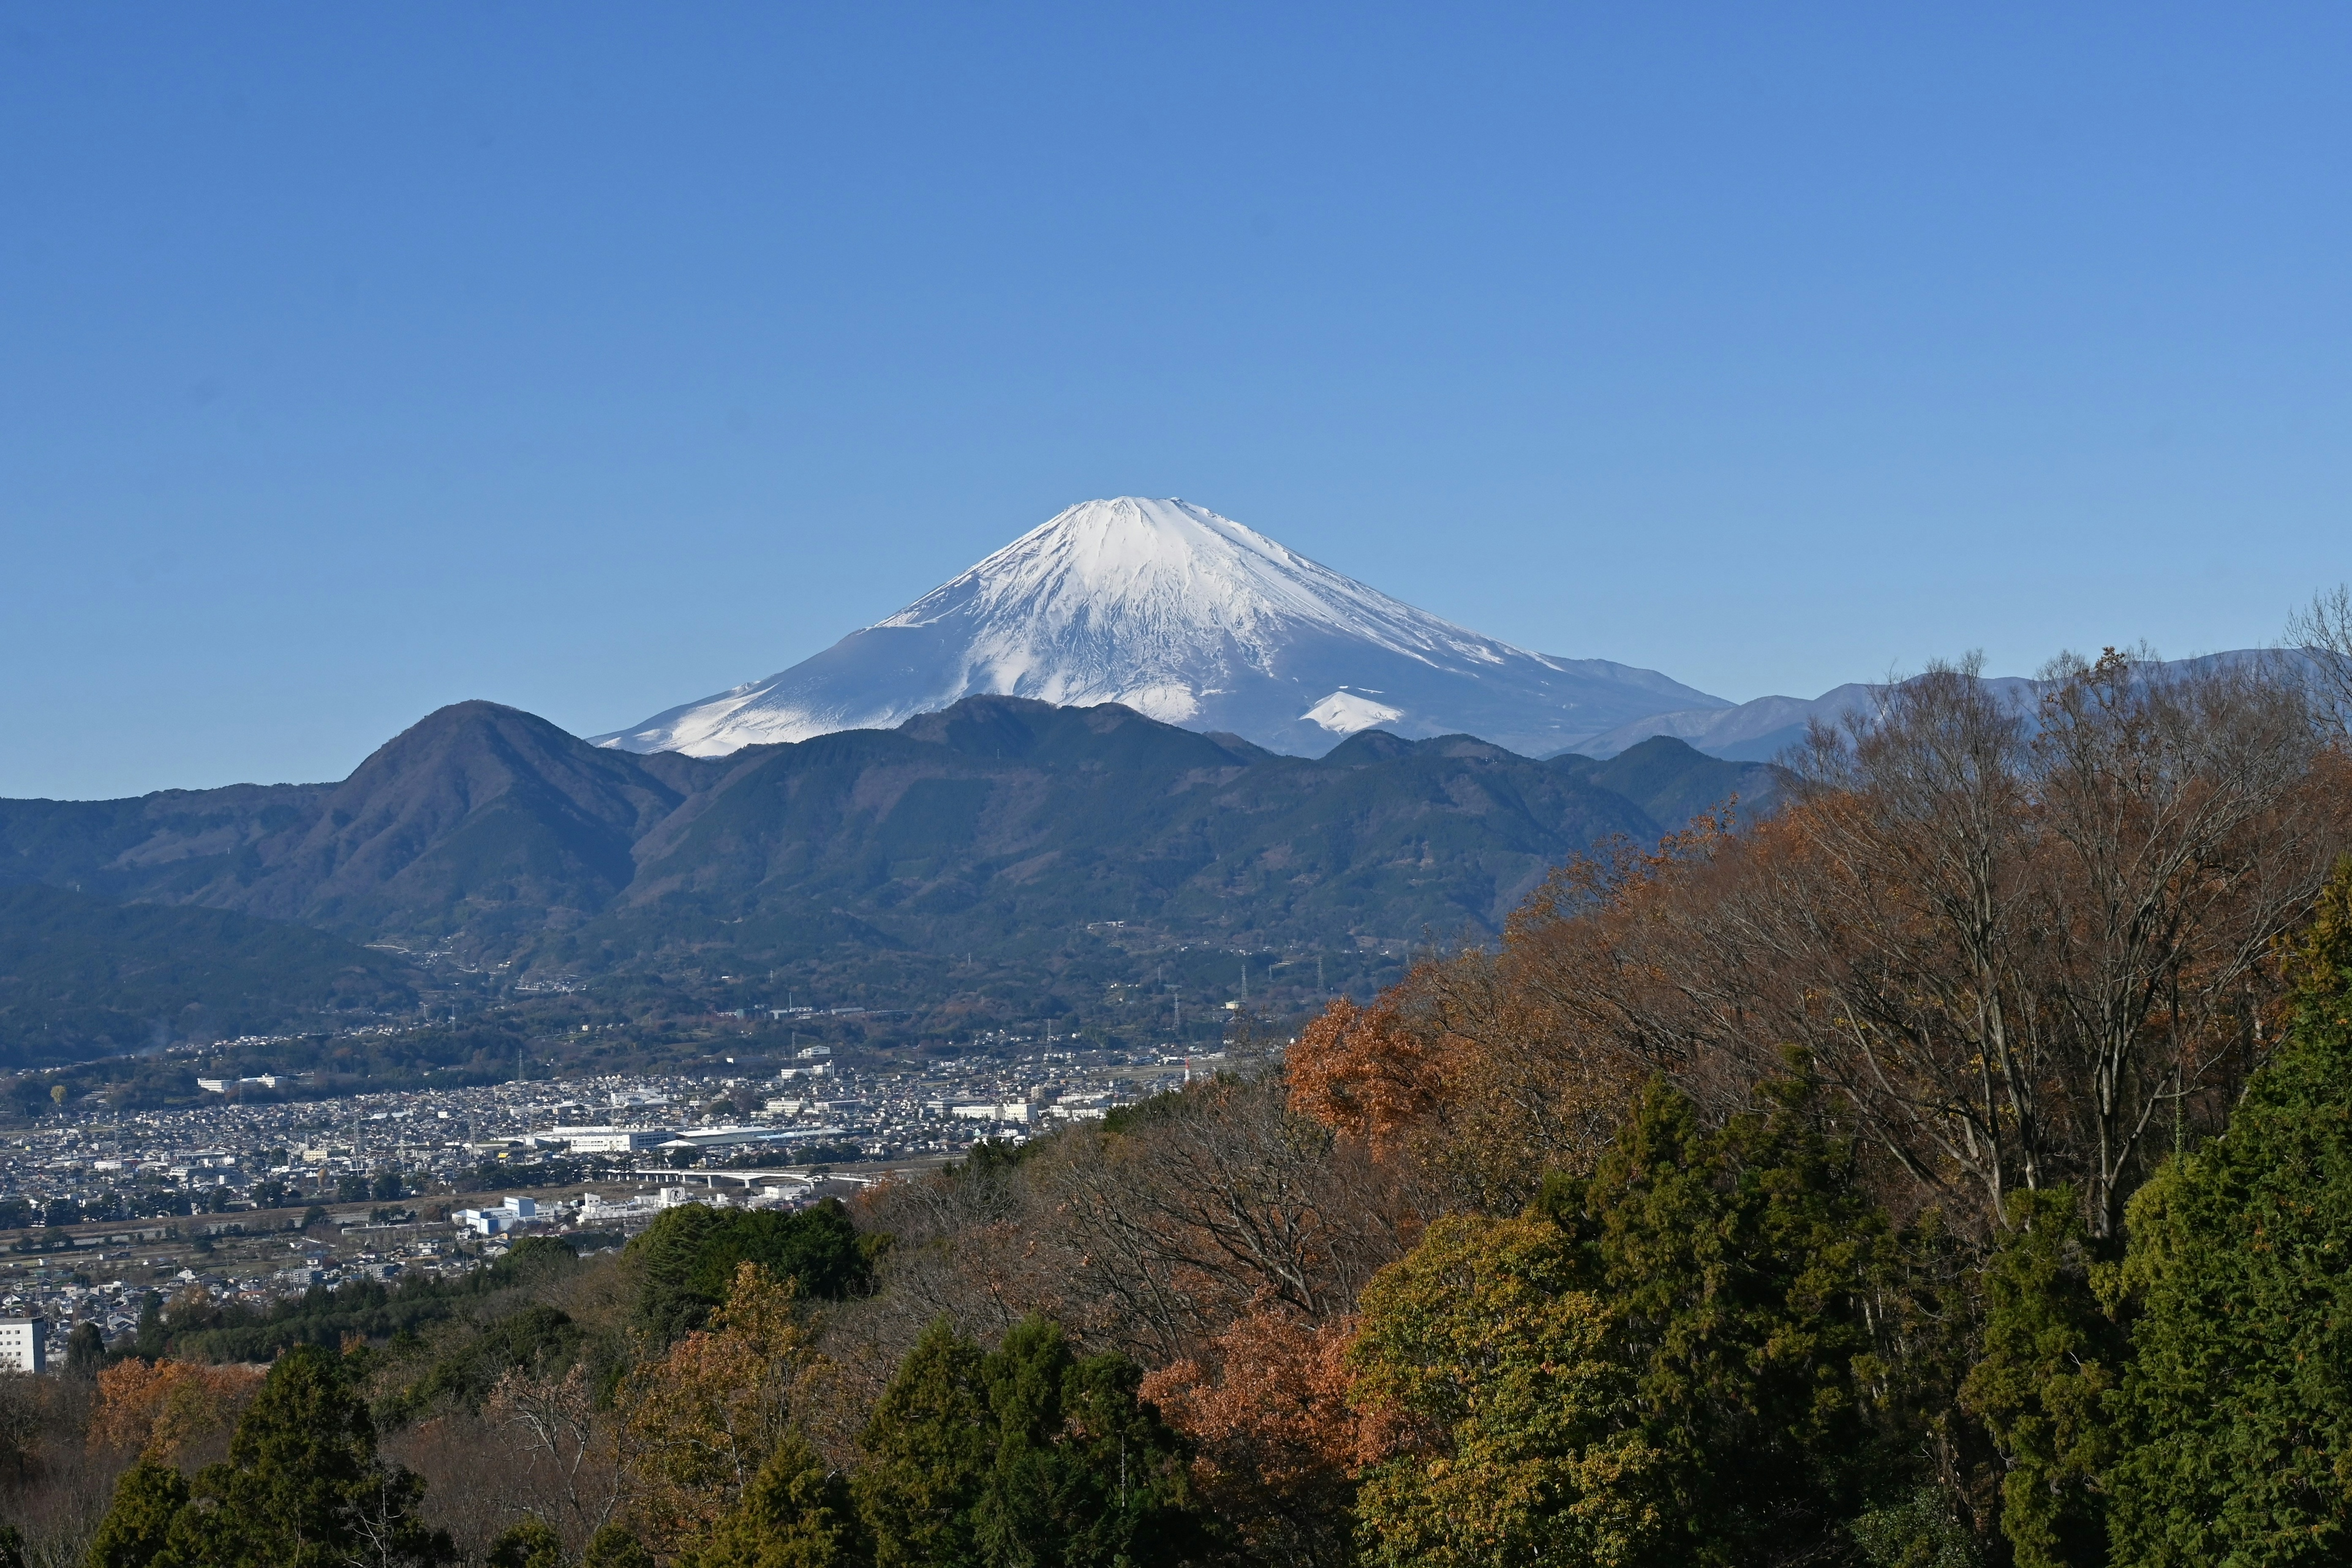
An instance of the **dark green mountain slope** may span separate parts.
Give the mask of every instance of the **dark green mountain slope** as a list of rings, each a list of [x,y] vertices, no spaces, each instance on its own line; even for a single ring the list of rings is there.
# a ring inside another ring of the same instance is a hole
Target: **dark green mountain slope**
[[[441,710],[383,747],[340,785],[179,792],[121,803],[0,802],[0,877],[299,921],[363,940],[446,947],[468,960],[601,970],[721,951],[776,962],[841,948],[1007,952],[1036,950],[1088,923],[1139,922],[1167,940],[1342,945],[1363,939],[1489,933],[1548,868],[1603,837],[1651,838],[1736,792],[1752,805],[1772,776],[1656,740],[1604,764],[1579,757],[1537,762],[1465,736],[1412,742],[1360,733],[1319,760],[1293,757],[1156,722],[1114,704],[1076,710],[1009,698],[974,698],[889,731],[850,731],[707,760],[599,750],[529,714],[479,701]]]
[[[349,931],[428,937],[474,928],[478,944],[516,941],[546,927],[573,923],[605,907],[635,877],[632,845],[680,805],[686,794],[635,758],[588,745],[541,719],[484,701],[443,709],[380,749],[324,800],[309,824],[259,843],[226,880],[197,895],[201,901]]]
[[[74,887],[94,895],[177,901],[215,882],[263,841],[310,823],[336,785],[237,785],[205,791],[169,790],[137,798],[93,802],[42,800],[0,801],[0,884],[26,880]]]
[[[1645,741],[1603,763],[1571,753],[1550,758],[1551,763],[1591,784],[1630,799],[1662,826],[1675,829],[1700,814],[1736,801],[1735,816],[1750,822],[1774,810],[1782,796],[1785,773],[1768,763],[1725,761],[1701,753],[1683,742],[1662,734]]]
[[[1148,921],[1178,936],[1286,942],[1491,931],[1549,866],[1603,836],[1655,837],[1658,826],[1632,804],[1549,767],[1468,738],[1351,742],[1322,761],[1273,755],[1158,723],[1115,705],[1080,710],[989,697],[890,731],[850,731],[767,750],[641,844],[638,880],[584,936],[612,961],[656,949],[664,931],[746,921],[768,932],[761,952],[793,952],[794,922],[855,921],[908,946],[1000,952],[1027,948],[1091,922]]]
[[[116,1054],[181,1039],[267,1033],[412,1007],[415,999],[401,963],[324,932],[219,910],[152,905],[116,905],[92,896],[37,885],[0,888],[0,1065],[22,1068]]]

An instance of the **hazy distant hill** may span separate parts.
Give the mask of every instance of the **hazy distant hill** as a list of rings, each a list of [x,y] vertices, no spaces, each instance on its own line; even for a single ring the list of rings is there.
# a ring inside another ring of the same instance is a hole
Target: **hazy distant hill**
[[[25,1068],[131,1051],[195,1037],[216,1037],[319,1026],[341,1017],[365,1016],[414,1006],[415,996],[403,963],[329,933],[216,910],[152,905],[115,905],[94,896],[37,885],[0,886],[0,1065]]]
[[[478,701],[441,710],[383,747],[341,784],[177,792],[119,802],[0,801],[0,879],[71,886],[118,899],[197,905],[492,960],[595,971],[716,945],[779,961],[836,946],[1030,952],[1092,921],[1143,921],[1179,938],[1344,944],[1359,937],[1491,931],[1549,867],[1612,834],[1644,841],[1736,794],[1751,812],[1769,807],[1771,770],[1710,760],[1673,741],[1649,742],[1606,763],[1572,756],[1538,762],[1462,735],[1413,742],[1370,731],[1311,761],[1152,721],[1117,704],[1066,710],[1017,698],[972,698],[892,730],[847,731],[709,759],[600,749],[529,714]]]

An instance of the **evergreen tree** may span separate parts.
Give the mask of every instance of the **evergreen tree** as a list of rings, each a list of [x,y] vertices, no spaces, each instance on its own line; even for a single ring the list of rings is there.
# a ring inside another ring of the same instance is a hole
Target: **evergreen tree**
[[[160,1357],[165,1352],[167,1332],[163,1315],[163,1301],[159,1293],[149,1291],[143,1298],[137,1327],[135,1343],[137,1354],[151,1360]]]
[[[1586,1275],[1612,1303],[1648,1440],[1662,1452],[1671,1483],[1672,1556],[1699,1562],[1794,1561],[1843,1537],[1843,1524],[1891,1482],[1905,1479],[1904,1385],[1881,1352],[1907,1310],[1905,1248],[1858,1183],[1853,1147],[1814,1131],[1811,1086],[1798,1079],[1768,1088],[1769,1110],[1735,1117],[1715,1133],[1701,1129],[1689,1100],[1654,1081],[1628,1126],[1571,1204],[1556,1188],[1549,1206],[1578,1236]]]
[[[862,1533],[845,1478],[829,1470],[805,1441],[794,1434],[778,1448],[736,1505],[696,1548],[681,1557],[682,1568],[845,1568],[864,1559]]]
[[[652,1554],[632,1533],[619,1524],[607,1524],[600,1529],[591,1540],[583,1559],[582,1568],[657,1568]]]
[[[1527,1219],[1445,1221],[1366,1291],[1357,1359],[1363,1401],[1429,1436],[1373,1475],[1360,1496],[1362,1546],[1376,1563],[1551,1562],[1561,1550],[1595,1563],[1736,1564],[1832,1558],[1851,1549],[1850,1521],[1914,1486],[1911,1421],[1919,1399],[1906,1378],[1941,1364],[1932,1352],[1906,1372],[1882,1347],[1923,1321],[1911,1276],[1914,1239],[1896,1236],[1858,1187],[1852,1147],[1812,1131],[1811,1092],[1801,1081],[1774,1089],[1772,1108],[1706,1131],[1685,1097],[1654,1081],[1591,1179],[1551,1181]]]
[[[996,1450],[972,1521],[982,1560],[991,1563],[1136,1564],[1180,1562],[1200,1540],[1177,1437],[1137,1395],[1141,1369],[1120,1354],[1074,1355],[1059,1326],[1035,1316],[1014,1327],[982,1365],[996,1427]]]
[[[956,1335],[943,1318],[930,1324],[887,1385],[860,1441],[867,1463],[856,1474],[854,1488],[858,1510],[874,1539],[878,1568],[924,1568],[929,1564],[976,1560],[971,1517],[992,1457],[993,1436],[980,1347]]]
[[[2352,861],[2344,862],[2326,888],[2294,969],[2294,1016],[2275,1058],[2253,1078],[2226,1132],[2161,1172],[2133,1200],[2122,1286],[2133,1310],[2132,1358],[2116,1400],[2122,1449],[2109,1477],[2114,1560],[2120,1568],[2226,1563],[2237,1568],[2352,1562]]]
[[[792,1281],[802,1298],[837,1300],[864,1290],[870,1282],[869,1242],[861,1237],[839,1201],[829,1199],[809,1208],[792,1212],[714,1210],[704,1205],[684,1205],[666,1211],[627,1247],[639,1278],[638,1318],[642,1325],[664,1342],[703,1326],[728,1295],[740,1263],[754,1262],[774,1279]]]
[[[1411,1256],[1374,1279],[1362,1296],[1363,1327],[1351,1353],[1360,1373],[1353,1396],[1381,1417],[1401,1416],[1432,1439],[1371,1469],[1357,1498],[1363,1561],[1381,1568],[1508,1568],[1555,1561],[1613,1567],[1654,1560],[1668,1530],[1662,1455],[1633,1420],[1633,1373],[1615,1341],[1616,1325],[1601,1297],[1579,1286],[1581,1271],[1570,1236],[1547,1220],[1453,1215],[1433,1222]]]
[[[1058,1326],[1034,1317],[1015,1327],[992,1353],[953,1334],[942,1321],[929,1329],[887,1390],[861,1442],[869,1460],[852,1485],[880,1568],[954,1563],[1024,1568],[1032,1563],[1133,1568],[1187,1561],[1205,1544],[1205,1531],[1192,1500],[1180,1441],[1137,1393],[1140,1372],[1122,1355],[1076,1356]]]
[[[337,1359],[319,1347],[303,1345],[282,1355],[237,1426],[227,1463],[208,1467],[196,1479],[194,1500],[180,1510],[155,1568],[325,1568],[359,1557],[374,1563],[445,1562],[453,1554],[446,1535],[425,1531],[413,1513],[424,1486],[413,1474],[378,1460],[373,1420]]]
[[[93,1536],[88,1557],[89,1568],[149,1568],[163,1550],[177,1515],[189,1500],[190,1489],[178,1469],[142,1459],[119,1478],[110,1507]]]
[[[2093,1292],[2093,1260],[2075,1192],[2063,1187],[2015,1194],[2007,1207],[2011,1229],[1983,1271],[1986,1308],[1981,1358],[1961,1388],[1961,1405],[1985,1423],[2008,1466],[2001,1487],[2001,1524],[2017,1568],[2097,1568],[2106,1561],[2103,1474],[2113,1455],[2107,1401],[2128,1353],[2121,1333]]]
[[[534,1516],[526,1518],[508,1529],[493,1541],[485,1556],[486,1568],[565,1568],[562,1542],[554,1530],[543,1521]]]
[[[86,1321],[77,1326],[68,1338],[67,1372],[75,1376],[93,1378],[107,1362],[107,1351],[102,1331],[97,1323]]]

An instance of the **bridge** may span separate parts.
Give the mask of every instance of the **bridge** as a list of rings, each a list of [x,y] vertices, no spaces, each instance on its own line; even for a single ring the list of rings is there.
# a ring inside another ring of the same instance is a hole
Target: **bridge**
[[[827,1172],[818,1174],[808,1169],[659,1169],[637,1168],[612,1171],[611,1176],[617,1179],[657,1178],[700,1179],[714,1189],[719,1180],[739,1181],[747,1190],[755,1184],[791,1182],[812,1187],[829,1180],[869,1186],[896,1172],[892,1169],[871,1174]]]

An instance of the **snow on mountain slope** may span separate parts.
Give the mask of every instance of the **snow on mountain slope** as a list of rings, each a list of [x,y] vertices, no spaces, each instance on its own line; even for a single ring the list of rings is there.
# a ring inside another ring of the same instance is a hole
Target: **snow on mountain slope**
[[[798,740],[843,729],[887,727],[975,693],[1013,694],[1071,707],[1117,701],[1159,720],[1204,731],[1227,731],[1275,750],[1318,755],[1344,735],[1375,725],[1413,737],[1467,731],[1523,753],[1555,752],[1653,712],[1728,706],[1655,672],[1601,660],[1556,658],[1487,638],[1402,603],[1304,557],[1249,528],[1189,502],[1126,497],[1077,504],[893,616],[777,675],[667,711],[596,742],[633,751],[718,755],[749,744]]]

